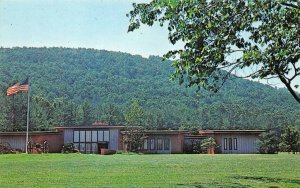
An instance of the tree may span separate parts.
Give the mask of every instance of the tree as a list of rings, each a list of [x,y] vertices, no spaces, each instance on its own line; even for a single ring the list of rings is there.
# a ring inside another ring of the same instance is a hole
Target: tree
[[[280,146],[282,151],[290,152],[294,152],[292,153],[296,154],[294,153],[299,152],[300,146],[300,131],[295,128],[296,127],[288,126],[285,130],[284,128],[283,134],[281,136],[281,141]]]
[[[53,122],[54,118],[53,117],[53,103],[52,103],[47,99],[41,96],[32,96],[31,102],[30,107],[31,105],[30,116],[30,121],[29,125],[30,130],[37,130],[35,131],[42,130],[48,130],[52,128],[53,126]]]
[[[86,100],[85,100],[82,106],[83,116],[82,122],[82,126],[88,126],[92,125],[92,107],[90,103]]]
[[[276,133],[275,131],[270,131],[268,132],[262,133],[260,136],[260,140],[258,140],[257,145],[257,146],[259,153],[266,154],[273,154],[278,153],[279,149],[279,137]]]
[[[128,110],[125,114],[125,118],[127,125],[134,126],[142,126],[144,122],[144,112],[141,106],[140,105],[138,100],[133,100],[131,104],[129,109]]]
[[[295,80],[300,74],[300,48],[299,44],[300,26],[300,5],[298,0],[260,0],[246,1],[242,0],[234,1],[200,1],[192,0],[188,1],[178,0],[154,0],[149,3],[133,4],[133,9],[127,16],[131,18],[128,31],[133,31],[139,28],[143,24],[151,26],[157,21],[161,26],[168,24],[169,40],[172,44],[179,42],[184,42],[184,48],[171,51],[164,55],[164,58],[176,59],[172,65],[176,69],[173,74],[173,78],[178,78],[180,84],[185,83],[189,86],[196,86],[200,89],[205,89],[211,91],[216,92],[233,73],[241,77],[250,77],[254,79],[269,79],[276,78],[281,81],[296,100],[300,104],[300,95],[295,91],[299,86]]]
[[[201,147],[203,151],[205,150],[207,151],[209,149],[216,149],[218,146],[214,138],[210,137],[206,138],[201,141]]]
[[[122,141],[125,145],[126,143],[126,150],[132,152],[139,152],[142,148],[143,142],[144,144],[144,139],[146,138],[144,129],[141,127],[127,127],[125,131],[125,135],[123,136]]]
[[[124,143],[128,145],[128,150],[131,151],[138,152],[141,147],[143,141],[144,133],[143,127],[144,123],[144,112],[142,108],[139,103],[139,101],[135,99],[132,102],[129,109],[128,110],[125,114],[126,126],[127,124],[126,131],[126,136],[123,140]],[[133,128],[129,126],[138,126],[135,128]]]
[[[109,104],[104,106],[103,114],[101,120],[102,118],[104,123],[105,122],[109,124],[107,125],[119,125],[123,122],[124,118],[124,117],[120,109],[115,104],[111,104],[111,103]]]

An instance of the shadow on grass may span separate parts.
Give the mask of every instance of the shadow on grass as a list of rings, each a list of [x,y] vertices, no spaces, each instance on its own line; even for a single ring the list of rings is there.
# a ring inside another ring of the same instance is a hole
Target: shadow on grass
[[[249,180],[253,180],[269,183],[288,183],[300,185],[300,180],[288,179],[278,178],[274,178],[258,176],[252,176],[254,177],[248,176],[235,176],[231,178],[240,179]]]
[[[249,186],[246,186],[236,182],[234,183],[230,183],[230,185],[226,184],[226,185],[222,183],[213,182],[209,183],[199,182],[193,182],[195,183],[185,184],[177,184],[177,186],[189,187],[198,188],[209,188],[207,187],[222,188],[249,188]]]

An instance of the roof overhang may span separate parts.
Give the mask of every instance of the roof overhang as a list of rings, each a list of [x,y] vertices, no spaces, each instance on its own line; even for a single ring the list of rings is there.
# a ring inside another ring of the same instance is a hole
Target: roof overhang
[[[48,135],[61,133],[57,131],[31,131],[27,133],[30,135],[46,135],[44,134]],[[17,136],[24,135],[25,137],[26,133],[25,131],[24,131],[20,132],[0,132],[0,136]]]
[[[204,134],[259,134],[267,131],[265,130],[200,130],[199,132],[200,136],[202,134],[206,135]]]

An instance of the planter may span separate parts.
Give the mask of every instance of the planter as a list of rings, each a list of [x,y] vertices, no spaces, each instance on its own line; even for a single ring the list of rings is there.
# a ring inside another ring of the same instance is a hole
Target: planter
[[[116,153],[116,151],[114,150],[105,149],[101,149],[101,150],[100,154],[103,155],[111,155]]]

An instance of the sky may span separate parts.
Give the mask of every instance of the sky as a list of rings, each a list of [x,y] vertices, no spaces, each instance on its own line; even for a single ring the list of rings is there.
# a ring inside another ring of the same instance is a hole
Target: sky
[[[129,18],[125,16],[132,8],[132,2],[147,2],[150,0],[0,0],[0,46],[5,47],[21,47],[25,46],[30,47],[57,47],[86,48],[103,49],[111,51],[118,51],[146,57],[150,55],[157,55],[161,56],[170,50],[179,48],[181,44],[173,46],[168,40],[168,32],[166,27],[162,28],[157,24],[151,27],[143,26],[138,30],[128,33]],[[272,86],[285,87],[280,81],[274,80],[267,82],[261,79],[260,82],[271,84]]]
[[[0,0],[0,46],[7,47],[23,46],[38,47],[70,47],[75,48],[80,47],[85,48],[104,49],[112,51],[118,51],[141,55],[147,57],[150,55],[162,55],[171,49],[176,48],[168,41],[168,37],[167,29],[156,25],[153,27],[144,26],[137,31],[128,33],[127,30],[129,23],[129,18],[125,16],[132,8],[132,2],[144,2],[140,0],[62,0]]]

